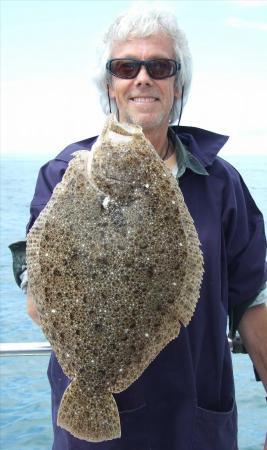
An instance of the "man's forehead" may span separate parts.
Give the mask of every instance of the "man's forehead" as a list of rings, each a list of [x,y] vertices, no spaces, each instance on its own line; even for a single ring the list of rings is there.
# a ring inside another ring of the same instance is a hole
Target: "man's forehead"
[[[111,57],[135,57],[142,58],[142,54],[149,57],[159,57],[174,58],[175,54],[174,53],[173,42],[171,38],[164,33],[159,31],[159,32],[143,37],[139,37],[129,34],[127,38],[119,41],[115,41],[111,47]]]

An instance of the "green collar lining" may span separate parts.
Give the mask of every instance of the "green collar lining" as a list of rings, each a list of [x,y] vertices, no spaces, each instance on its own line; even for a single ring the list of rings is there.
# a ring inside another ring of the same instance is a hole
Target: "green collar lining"
[[[174,131],[170,127],[168,130],[168,134],[174,146],[175,150],[178,169],[176,176],[177,180],[182,176],[187,168],[191,170],[195,173],[201,175],[207,176],[209,174],[205,168],[195,156],[187,149],[185,145],[183,145],[181,141]]]

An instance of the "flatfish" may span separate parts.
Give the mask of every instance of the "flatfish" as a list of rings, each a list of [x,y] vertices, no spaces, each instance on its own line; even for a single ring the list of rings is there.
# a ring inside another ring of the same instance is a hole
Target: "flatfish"
[[[203,274],[203,260],[197,233],[176,180],[138,126],[118,123],[114,116],[110,116],[91,152],[84,150],[76,152],[70,162],[61,182],[55,187],[51,199],[36,221],[27,237],[27,260],[30,290],[35,301],[44,333],[50,342],[60,364],[70,383],[63,396],[57,417],[58,424],[79,438],[94,442],[113,439],[121,436],[120,418],[113,393],[119,393],[131,385],[165,346],[179,334],[180,327],[188,324],[195,310]]]

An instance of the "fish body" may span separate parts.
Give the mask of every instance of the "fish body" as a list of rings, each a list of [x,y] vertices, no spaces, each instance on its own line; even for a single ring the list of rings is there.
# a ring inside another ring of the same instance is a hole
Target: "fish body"
[[[110,115],[102,133],[94,145],[92,163],[90,167],[90,152],[83,150],[75,153],[60,183],[55,187],[51,199],[36,221],[27,237],[27,259],[29,278],[29,286],[38,310],[42,328],[53,348],[65,374],[70,378],[71,382],[64,394],[58,414],[58,424],[79,438],[95,442],[121,437],[121,431],[118,410],[112,394],[123,391],[132,384],[165,346],[179,334],[180,326],[188,324],[195,310],[203,273],[203,262],[197,233],[176,180],[138,126],[120,124]]]

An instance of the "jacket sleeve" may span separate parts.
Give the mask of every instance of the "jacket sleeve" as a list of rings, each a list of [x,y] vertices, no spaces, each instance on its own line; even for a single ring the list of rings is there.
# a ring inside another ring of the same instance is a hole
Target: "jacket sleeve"
[[[28,233],[34,222],[42,210],[46,205],[50,198],[55,187],[61,180],[66,170],[68,162],[58,159],[50,161],[43,166],[41,168],[38,175],[36,186],[33,198],[30,207],[30,218],[26,228],[26,233]]]
[[[223,222],[226,246],[228,266],[228,282],[229,304],[229,312],[230,320],[234,321],[234,328],[236,328],[243,314],[262,289],[266,280],[266,266],[265,262],[266,252],[266,242],[263,217],[255,203],[247,187],[241,177],[236,170],[232,168],[232,175],[227,184],[225,191]]]

